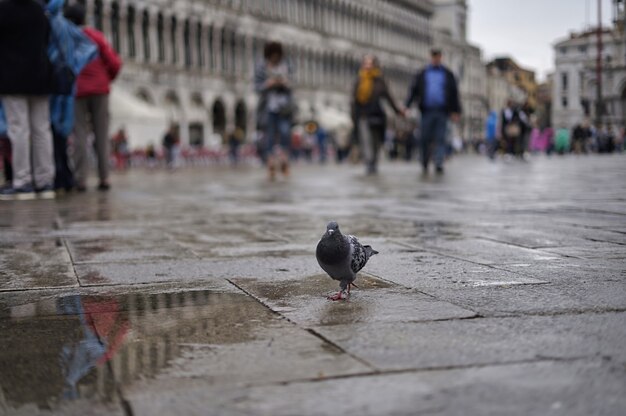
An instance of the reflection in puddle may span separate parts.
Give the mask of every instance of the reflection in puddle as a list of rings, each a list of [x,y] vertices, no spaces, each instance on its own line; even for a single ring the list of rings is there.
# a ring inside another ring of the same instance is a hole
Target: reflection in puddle
[[[35,404],[42,409],[54,409],[60,401],[82,398],[109,401],[116,399],[118,387],[140,378],[154,376],[174,358],[181,355],[185,345],[213,345],[237,343],[253,339],[260,323],[273,319],[271,312],[240,294],[218,293],[207,291],[189,291],[152,294],[130,294],[116,297],[74,295],[10,307],[0,304],[0,389],[0,407],[17,408],[26,404]]]

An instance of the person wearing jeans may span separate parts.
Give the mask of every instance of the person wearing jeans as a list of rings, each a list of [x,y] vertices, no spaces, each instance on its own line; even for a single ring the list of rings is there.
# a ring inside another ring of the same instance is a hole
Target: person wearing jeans
[[[110,189],[109,176],[109,102],[110,83],[117,77],[122,65],[122,61],[107,41],[103,33],[91,27],[84,27],[83,32],[98,46],[98,56],[85,67],[78,76],[75,109],[75,147],[74,152],[75,180],[77,191],[85,191],[88,169],[88,138],[90,131],[94,133],[98,164],[99,190],[104,191]],[[67,19],[79,26],[83,26],[85,22],[85,7],[77,3],[70,6],[65,13]]]
[[[366,167],[366,175],[377,175],[377,169],[379,149],[384,144],[387,118],[382,105],[383,100],[387,102],[397,114],[403,115],[405,111],[395,104],[383,75],[378,59],[372,55],[366,55],[362,61],[358,76],[353,88],[351,107],[352,117]]]
[[[7,130],[12,146],[13,178],[11,186],[0,190],[0,199],[32,199],[38,196],[44,198],[53,198],[54,164],[49,113],[49,95],[52,90],[52,73],[46,52],[49,40],[50,28],[48,20],[41,5],[33,0],[2,0],[0,4],[0,89],[0,98],[3,104],[7,123]]]
[[[421,145],[423,173],[427,173],[433,147],[435,148],[434,155],[434,161],[437,173],[442,175],[444,161],[446,153],[446,135],[448,120],[458,121],[461,108],[456,79],[450,70],[442,64],[442,53],[440,49],[431,49],[431,63],[422,70],[416,74],[412,84],[405,104],[407,108],[416,100],[422,115],[421,126]]]

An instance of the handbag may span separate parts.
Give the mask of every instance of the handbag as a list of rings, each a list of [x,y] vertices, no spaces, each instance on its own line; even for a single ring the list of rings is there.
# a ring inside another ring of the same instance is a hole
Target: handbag
[[[519,123],[517,122],[511,122],[505,126],[505,134],[509,137],[518,137],[521,133],[521,128]]]

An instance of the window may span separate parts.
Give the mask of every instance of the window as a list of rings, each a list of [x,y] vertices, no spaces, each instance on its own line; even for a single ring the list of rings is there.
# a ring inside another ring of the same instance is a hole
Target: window
[[[208,30],[207,31],[207,41],[208,47],[207,60],[209,68],[211,71],[215,70],[215,66],[214,43],[214,39],[213,34],[214,30],[213,26],[209,26]]]
[[[563,108],[567,108],[568,106],[568,98],[566,97],[562,97],[561,101],[562,105]]]
[[[171,46],[172,52],[172,56],[171,56],[173,64],[177,63],[178,59],[177,36],[177,21],[175,17],[171,17],[170,36]]]
[[[196,41],[195,39],[196,44],[197,62],[198,66],[202,68],[204,65],[204,57],[202,45],[202,25],[199,21],[196,26],[196,31],[195,35]]]
[[[148,12],[144,10],[142,18],[142,39],[143,43],[144,59],[146,62],[150,60],[151,56],[149,30],[150,32],[150,21]]]
[[[127,27],[126,25],[127,30],[128,50],[128,56],[132,58],[136,57],[135,33],[135,9],[132,7],[128,7],[127,12]]]
[[[111,19],[112,45],[116,52],[120,52],[120,36],[119,15],[120,17],[119,11],[119,7],[117,3],[113,3],[111,7],[111,15],[110,19]]]
[[[191,42],[190,23],[187,19],[184,24],[183,31],[184,53],[184,62],[186,67],[190,69],[192,62],[192,47]]]
[[[581,53],[586,53],[587,51],[587,46],[585,45],[582,45],[578,46],[578,51]]]
[[[157,17],[157,36],[158,58],[159,62],[164,62],[165,58],[165,53],[164,30],[164,22],[163,15],[159,13]]]
[[[560,54],[565,55],[567,52],[567,48],[565,47],[560,47],[559,50]]]
[[[561,76],[561,89],[564,91],[568,89],[568,74],[566,73],[562,73]]]

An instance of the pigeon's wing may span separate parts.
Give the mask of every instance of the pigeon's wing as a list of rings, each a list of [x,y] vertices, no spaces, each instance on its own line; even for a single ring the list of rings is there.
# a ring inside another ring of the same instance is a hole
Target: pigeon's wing
[[[361,245],[356,237],[351,235],[346,236],[349,240],[352,249],[351,264],[351,268],[352,272],[356,274],[359,271],[364,267],[368,260],[368,257],[365,248]]]

